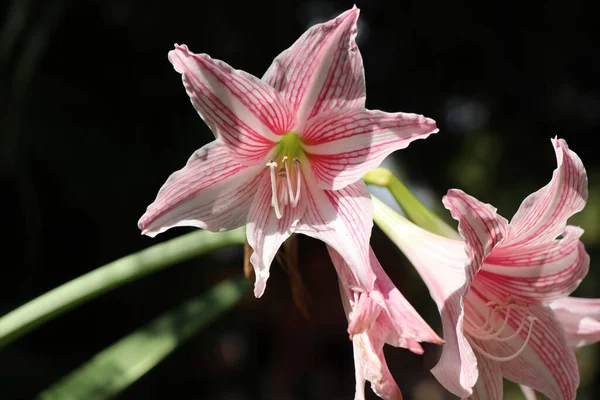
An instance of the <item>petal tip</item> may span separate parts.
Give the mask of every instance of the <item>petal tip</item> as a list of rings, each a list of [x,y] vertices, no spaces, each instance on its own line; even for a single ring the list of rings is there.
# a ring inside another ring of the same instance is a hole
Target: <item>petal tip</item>
[[[177,73],[184,73],[184,59],[196,55],[188,49],[187,45],[180,45],[175,42],[174,49],[168,52],[168,59],[172,64]]]
[[[347,18],[352,18],[352,22],[353,26],[357,21],[360,13],[360,9],[354,4],[352,8],[346,11],[339,15],[336,19],[337,20],[341,22]]]
[[[263,295],[265,290],[265,286],[263,284],[259,284],[259,283],[258,279],[255,284],[254,293],[255,298],[259,298]]]

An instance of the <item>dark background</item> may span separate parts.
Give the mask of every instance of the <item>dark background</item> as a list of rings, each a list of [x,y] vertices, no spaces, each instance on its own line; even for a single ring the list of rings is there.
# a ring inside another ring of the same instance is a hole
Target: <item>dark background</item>
[[[0,168],[3,232],[1,245],[0,312],[5,313],[52,288],[115,259],[189,231],[180,227],[152,239],[141,236],[136,223],[168,175],[183,165],[192,152],[213,138],[194,110],[166,56],[174,43],[187,44],[193,52],[207,53],[260,77],[273,59],[311,25],[331,18],[352,6],[350,1],[240,0],[201,1],[161,0],[53,1],[13,0],[0,4]],[[368,108],[421,113],[435,119],[441,132],[392,156],[407,183],[415,187],[425,202],[439,209],[441,196],[454,186],[496,206],[509,219],[525,196],[548,182],[556,163],[549,138],[559,135],[582,157],[590,178],[589,206],[571,221],[587,230],[583,239],[592,258],[591,272],[575,294],[586,297],[600,296],[598,261],[600,241],[600,165],[597,132],[600,127],[600,40],[597,30],[597,17],[583,1],[522,2],[517,8],[502,3],[357,0],[361,13],[358,40],[366,68]],[[174,353],[122,395],[125,399],[210,398],[229,400],[260,399],[349,399],[354,393],[353,359],[334,271],[321,243],[300,237],[300,268],[308,289],[310,320],[306,321],[293,304],[286,274],[276,263],[265,295],[258,300],[249,295],[235,308]],[[231,248],[168,269],[111,292],[39,328],[0,351],[0,399],[29,399],[105,347],[178,304],[242,270],[242,249]],[[425,345],[426,354],[420,357],[401,349],[385,348],[390,368],[407,399],[448,397],[428,372],[440,356],[438,347]],[[372,243],[384,267],[409,300],[441,334],[438,313],[411,266],[385,236],[375,229]],[[581,352],[582,382],[580,398],[593,398],[600,387],[596,346]]]

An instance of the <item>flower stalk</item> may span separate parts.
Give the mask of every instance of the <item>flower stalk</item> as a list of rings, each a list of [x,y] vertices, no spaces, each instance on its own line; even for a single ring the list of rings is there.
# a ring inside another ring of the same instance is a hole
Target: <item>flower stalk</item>
[[[383,168],[377,168],[365,174],[363,178],[366,184],[382,187],[388,189],[398,204],[406,214],[409,220],[424,229],[441,236],[453,239],[461,239],[456,230],[449,225],[442,219],[426,207],[390,170]]]

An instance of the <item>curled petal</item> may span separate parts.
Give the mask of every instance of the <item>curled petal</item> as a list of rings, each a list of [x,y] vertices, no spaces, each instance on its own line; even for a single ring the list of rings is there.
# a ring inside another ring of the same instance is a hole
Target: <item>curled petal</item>
[[[525,199],[511,221],[511,229],[510,236],[504,245],[508,246],[527,245],[534,245],[552,240],[563,233],[568,218],[583,209],[587,201],[588,193],[586,170],[577,154],[569,149],[567,143],[561,139],[551,139],[556,154],[557,162],[557,167],[553,173],[552,179],[545,187],[530,195]]]
[[[400,248],[421,275],[440,311],[444,332],[445,343],[440,360],[431,371],[445,388],[460,397],[469,396],[478,378],[477,363],[474,352],[463,334],[464,309],[463,298],[468,292],[475,275],[479,270],[484,259],[504,237],[508,228],[507,223],[503,218],[497,215],[494,208],[475,199],[458,190],[450,190],[443,200],[445,206],[459,222],[459,231],[466,242],[441,237],[424,230],[409,222],[379,201],[375,201],[375,221]]]
[[[564,297],[553,302],[549,305],[554,311],[557,318],[565,330],[568,344],[573,348],[595,343],[600,341],[600,299],[594,299],[570,297]]]
[[[246,72],[234,69],[224,62],[212,58],[205,54],[194,54],[185,46],[176,45],[176,49],[169,52],[169,59],[177,72],[181,73],[184,86],[196,110],[218,139],[237,154],[239,159],[248,164],[257,163],[265,157],[279,139],[279,135],[289,132],[295,120],[287,105],[273,88]]]
[[[588,272],[590,259],[582,243],[579,238],[583,232],[580,228],[568,226],[565,230],[563,239],[553,240],[544,244],[533,245],[526,248],[519,246],[512,247],[504,246],[496,248],[488,258],[478,278],[482,285],[486,286],[488,290],[495,293],[498,297],[505,298],[509,295],[515,300],[524,303],[537,303],[548,304],[555,300],[568,295],[576,288]]]
[[[271,205],[272,195],[271,191],[267,189],[270,185],[270,177],[266,169],[261,176],[260,186],[266,190],[258,191],[253,201],[248,214],[247,235],[248,244],[252,247],[253,253],[250,258],[255,272],[255,284],[254,293],[256,297],[261,297],[266,287],[266,283],[269,276],[270,266],[281,245],[293,232],[303,212],[305,204],[302,200],[293,208],[290,204],[282,205],[282,218],[278,219]]]
[[[370,267],[369,244],[372,226],[372,218],[373,212],[371,198],[364,182],[360,181],[350,185],[340,191],[324,191],[317,186],[310,174],[306,172],[307,190],[302,195],[306,204],[306,210],[297,228],[297,232],[321,240],[334,249],[350,267],[348,277],[340,276],[343,284],[356,290],[369,292],[374,288],[375,275]]]
[[[148,206],[147,210],[138,223],[142,233],[153,237],[166,230],[178,226],[192,226],[217,231],[233,229],[245,224],[250,204],[257,188],[259,172],[263,167],[248,167],[237,162],[228,149],[217,141],[213,141],[195,152],[190,158],[184,168],[173,173],[162,186],[154,202]]]
[[[428,342],[442,344],[443,340],[434,332],[396,287],[384,271],[371,248],[369,249],[370,259],[370,267],[376,275],[374,290],[366,293],[355,292],[350,288],[358,285],[352,283],[344,285],[341,282],[348,282],[354,277],[348,265],[334,249],[328,245],[328,249],[342,286],[342,296],[348,298],[348,302],[352,305],[351,309],[347,309],[349,316],[349,332],[351,336],[364,332],[372,328],[375,324],[380,331],[384,333],[385,342],[398,347],[406,347],[419,353],[423,352],[420,345],[415,346],[414,342]]]
[[[366,94],[363,65],[361,56],[355,41],[357,30],[356,24],[360,11],[355,7],[331,21],[315,25],[305,32],[293,45],[278,56],[264,75],[262,80],[280,92],[298,114],[298,122],[302,123],[317,114],[335,108],[364,107]],[[295,130],[302,131],[303,126],[297,126]]]
[[[444,338],[446,342],[439,363],[431,370],[435,377],[450,391],[459,396],[468,395],[478,378],[477,364],[474,360],[473,351],[463,334],[464,312],[463,300],[484,260],[494,247],[503,240],[507,233],[508,227],[507,221],[496,213],[496,209],[488,204],[483,203],[459,190],[449,190],[448,194],[442,199],[445,206],[459,223],[458,229],[465,242],[465,252],[467,256],[467,261],[464,265],[464,285],[446,297],[440,310],[444,331]],[[443,268],[444,264],[435,269],[439,275],[437,279],[443,281],[437,283],[443,285],[446,274],[452,271],[456,271],[456,267],[452,268]]]
[[[370,295],[383,309],[387,317],[394,328],[399,341],[400,338],[422,342],[427,342],[441,344],[444,342],[421,317],[408,301],[396,287],[385,272],[377,259],[372,249],[370,249],[370,254],[371,266],[376,276],[375,289]]]
[[[322,189],[337,190],[360,179],[365,174],[378,166],[386,156],[396,150],[406,148],[412,141],[425,138],[438,131],[435,121],[417,114],[397,113],[387,113],[379,110],[347,109],[342,111],[334,110],[320,115],[309,121],[302,134],[307,155],[311,161],[316,179]]]

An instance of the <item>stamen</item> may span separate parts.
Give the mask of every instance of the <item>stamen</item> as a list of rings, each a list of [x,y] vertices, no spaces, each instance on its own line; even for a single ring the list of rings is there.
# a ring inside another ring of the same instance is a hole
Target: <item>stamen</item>
[[[272,205],[275,211],[276,217],[281,220],[282,216],[281,211],[280,212],[278,201],[278,197],[276,179],[275,169],[278,164],[272,161],[266,164],[270,169],[271,184],[272,194]]]
[[[508,319],[510,315],[511,309],[511,307],[508,307],[504,319],[503,323],[499,329],[496,332],[492,333],[493,329],[490,332],[490,334],[481,335],[474,332],[469,332],[469,335],[477,339],[482,340],[491,340],[496,338],[499,337],[503,330],[506,328]]]
[[[525,340],[521,347],[513,354],[509,356],[503,357],[495,356],[482,349],[478,344],[473,341],[470,341],[471,346],[476,350],[482,355],[487,358],[493,361],[501,362],[505,362],[510,361],[518,357],[526,348],[531,337],[533,331],[536,318],[532,316],[526,316],[530,323],[529,331]],[[506,338],[502,338],[501,341],[505,341]]]
[[[288,205],[289,201],[289,197],[287,189],[283,185],[279,185],[278,187],[279,197],[280,201],[285,205],[283,206]]]
[[[287,188],[287,196],[285,197],[289,197],[289,202],[292,207],[295,207],[294,198],[294,194],[292,189],[291,178],[290,173],[288,167],[287,156],[284,156],[282,160],[284,164],[285,168],[285,173]]]
[[[529,317],[526,315],[524,315],[522,319],[518,329],[511,335],[507,337],[499,337],[494,340],[501,342],[508,341],[513,339],[520,333],[523,328],[525,324],[525,320]]]
[[[301,160],[297,157],[295,157],[293,161],[295,170],[296,178],[296,192],[295,197],[293,197],[290,201],[292,207],[296,207],[298,203],[300,195],[301,185],[301,171],[300,166]],[[291,193],[291,183],[289,179],[288,180],[288,185],[290,185],[290,195]],[[287,168],[287,163],[286,166]]]

